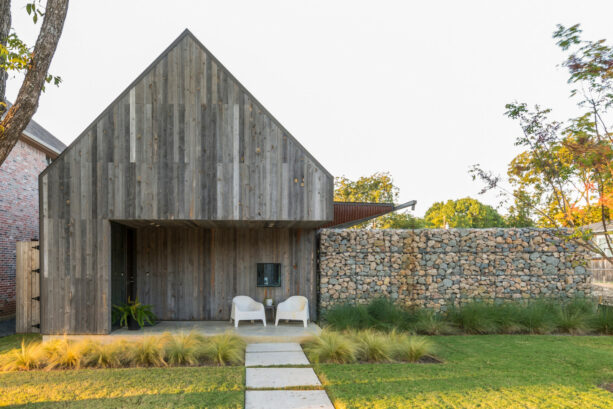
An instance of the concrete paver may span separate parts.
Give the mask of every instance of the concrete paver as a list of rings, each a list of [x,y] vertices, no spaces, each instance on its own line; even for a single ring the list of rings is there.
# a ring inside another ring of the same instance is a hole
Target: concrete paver
[[[321,383],[312,368],[246,368],[246,388],[282,388],[306,386],[321,386]]]
[[[296,343],[253,343],[247,345],[246,352],[250,353],[251,352],[301,352],[302,350],[300,344]]]
[[[308,365],[310,364],[304,353],[301,351],[294,351],[290,352],[247,352],[245,355],[245,366],[249,367],[252,366],[264,366],[287,365]]]
[[[245,409],[335,409],[331,402],[325,391],[321,390],[310,390],[306,391],[290,390],[272,390],[268,391],[246,391],[245,398]]]

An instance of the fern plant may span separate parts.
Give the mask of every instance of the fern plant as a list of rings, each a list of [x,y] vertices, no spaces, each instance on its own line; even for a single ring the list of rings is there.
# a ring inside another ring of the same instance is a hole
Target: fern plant
[[[113,305],[113,322],[118,322],[121,327],[128,326],[128,321],[130,317],[135,320],[140,328],[144,327],[146,322],[152,325],[157,318],[152,310],[152,306],[150,305],[140,303],[137,298],[132,301],[128,297],[128,302],[123,305]]]

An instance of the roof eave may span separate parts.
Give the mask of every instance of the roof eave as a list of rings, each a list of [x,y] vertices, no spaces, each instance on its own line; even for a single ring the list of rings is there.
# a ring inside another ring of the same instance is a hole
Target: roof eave
[[[48,155],[53,159],[57,158],[61,153],[62,151],[43,141],[25,130],[22,133],[22,138],[39,149],[44,152]]]

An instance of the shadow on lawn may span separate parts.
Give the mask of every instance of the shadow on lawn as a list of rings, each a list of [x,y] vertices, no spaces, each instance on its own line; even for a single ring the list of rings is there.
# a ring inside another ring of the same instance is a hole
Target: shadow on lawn
[[[122,397],[112,397],[93,399],[34,402],[32,403],[4,406],[6,408],[85,408],[89,409],[132,408],[209,408],[234,409],[242,408],[244,403],[244,391],[232,391],[230,392],[203,392],[171,394],[142,395]]]

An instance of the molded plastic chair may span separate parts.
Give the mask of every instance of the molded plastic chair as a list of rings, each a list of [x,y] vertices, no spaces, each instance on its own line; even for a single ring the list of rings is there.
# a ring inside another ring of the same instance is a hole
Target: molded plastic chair
[[[307,326],[307,322],[309,319],[309,314],[308,299],[303,296],[292,296],[285,301],[278,304],[277,309],[275,326],[277,326],[280,319],[291,320],[296,320],[303,321],[305,329]]]
[[[248,296],[237,296],[233,298],[232,303],[231,317],[230,322],[234,321],[235,327],[238,327],[239,320],[262,320],[264,326],[266,326],[265,310],[262,303],[257,302]]]

